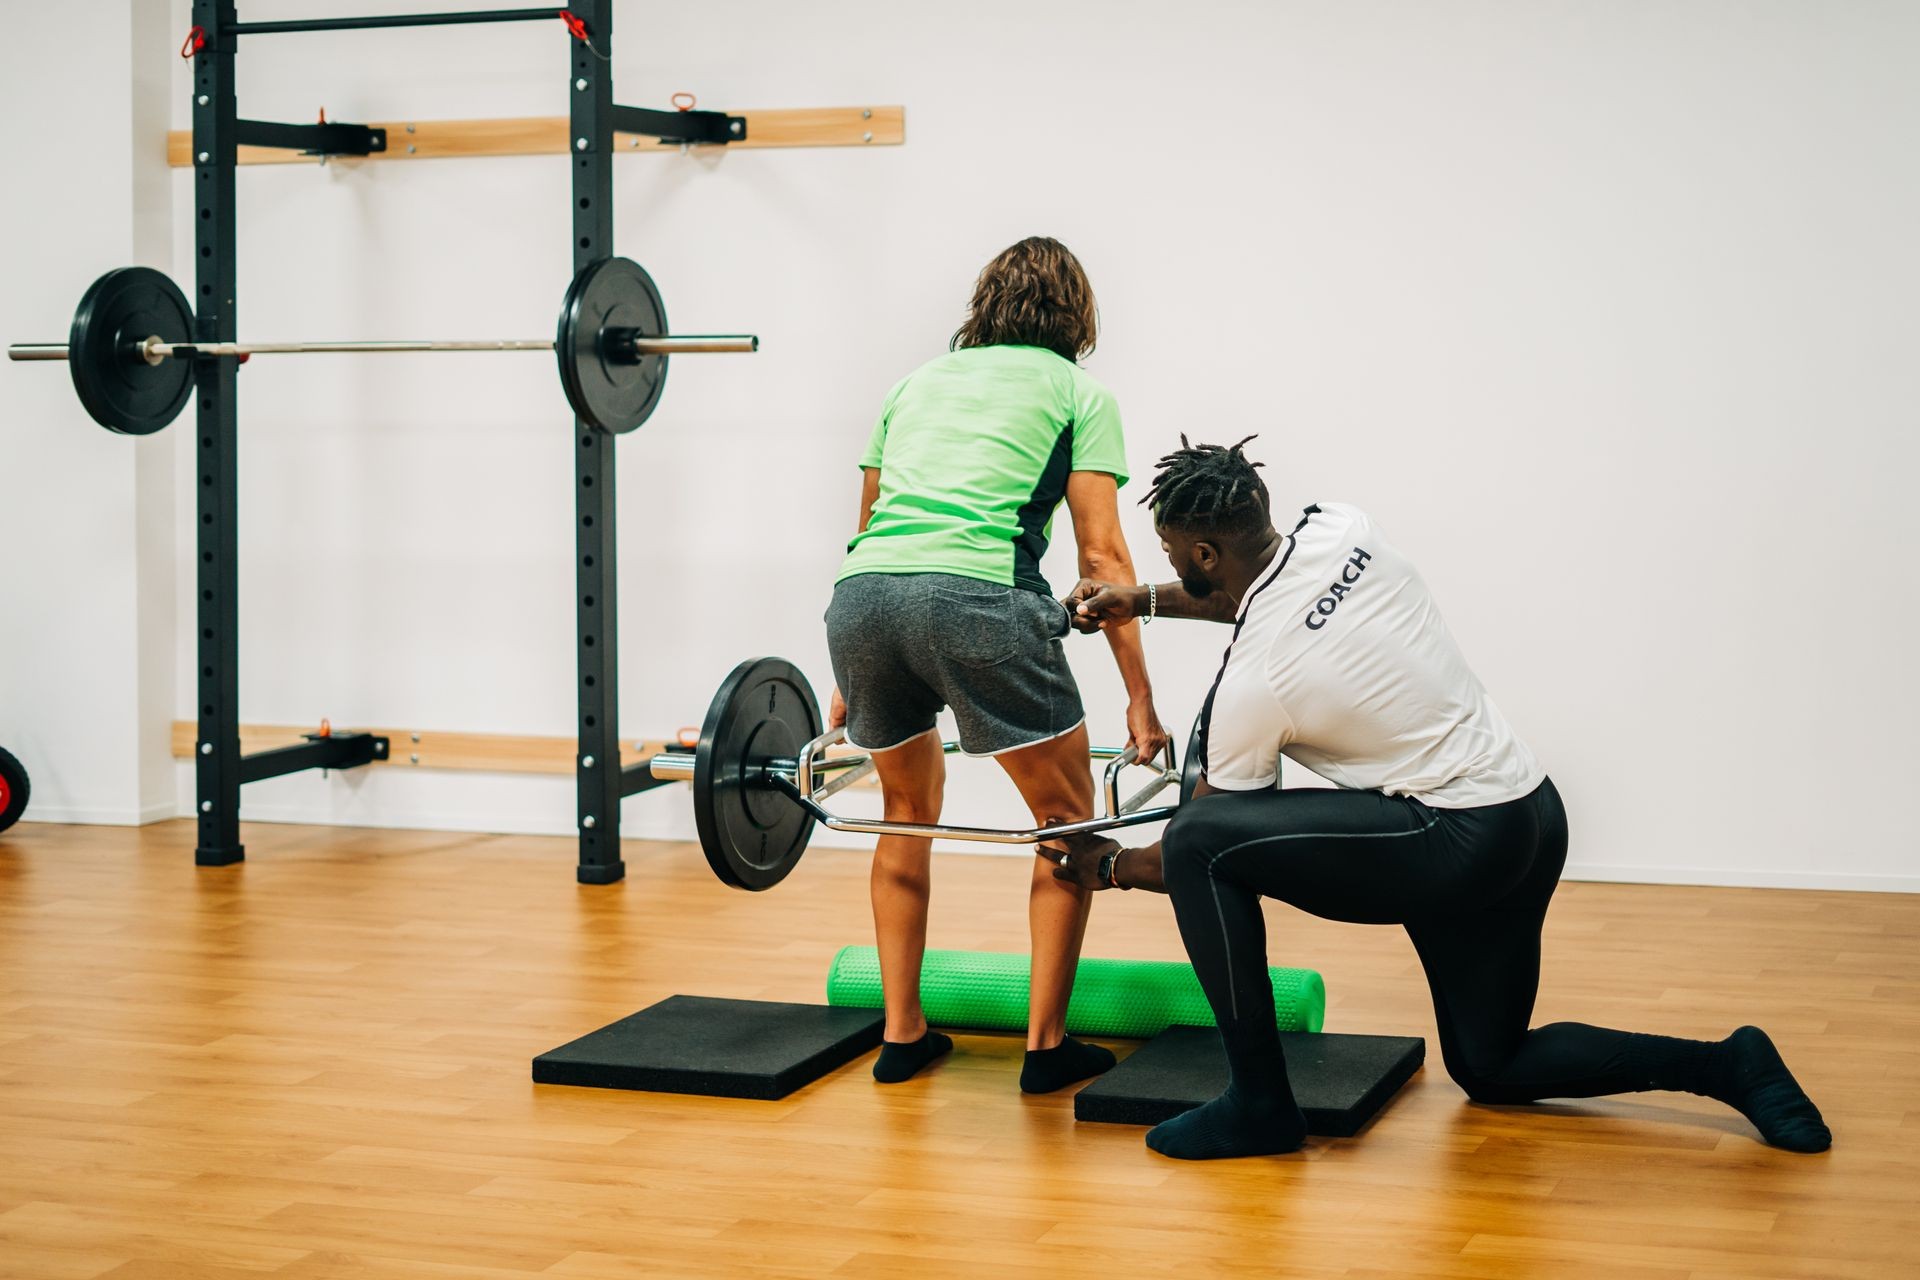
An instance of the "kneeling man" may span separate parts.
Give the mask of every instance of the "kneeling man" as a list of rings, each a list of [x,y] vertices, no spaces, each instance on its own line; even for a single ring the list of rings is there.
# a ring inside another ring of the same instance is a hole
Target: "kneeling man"
[[[1338,504],[1310,507],[1288,535],[1272,527],[1267,490],[1240,446],[1185,446],[1162,460],[1148,502],[1179,583],[1136,587],[1082,581],[1068,601],[1083,632],[1159,615],[1231,623],[1234,633],[1202,715],[1203,782],[1154,847],[1127,849],[1097,835],[1078,838],[1056,874],[1091,888],[1144,888],[1170,893],[1183,940],[1221,1028],[1232,1083],[1220,1098],[1153,1128],[1147,1144],[1168,1156],[1196,1159],[1287,1152],[1301,1145],[1306,1126],[1291,1092],[1274,1017],[1261,898],[1273,897],[1330,920],[1405,926],[1427,974],[1447,1072],[1475,1101],[1509,1104],[1650,1090],[1680,1090],[1714,1098],[1742,1111],[1771,1145],[1805,1153],[1827,1149],[1832,1136],[1763,1030],[1743,1026],[1721,1041],[1687,1040],[1563,1022],[1531,1029],[1543,920],[1567,854],[1567,816],[1553,784],[1464,661],[1418,572],[1360,509]],[[1276,789],[1281,754],[1336,784],[1336,789]]]

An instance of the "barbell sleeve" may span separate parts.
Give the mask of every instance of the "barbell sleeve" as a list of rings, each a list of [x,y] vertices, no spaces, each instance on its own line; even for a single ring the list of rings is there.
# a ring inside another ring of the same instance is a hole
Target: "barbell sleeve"
[[[14,361],[64,361],[68,359],[68,344],[25,343],[9,345],[8,350],[8,359]]]
[[[665,335],[658,337],[633,339],[633,349],[639,355],[663,355],[718,353],[752,353],[758,350],[758,337],[754,335]]]
[[[648,762],[650,774],[657,779],[677,781],[692,781],[695,775],[695,755],[690,752],[671,752],[651,756]]]

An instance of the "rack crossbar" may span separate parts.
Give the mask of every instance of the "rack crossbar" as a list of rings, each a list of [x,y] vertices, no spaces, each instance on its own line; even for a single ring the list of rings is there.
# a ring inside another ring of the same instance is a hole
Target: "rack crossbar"
[[[357,17],[302,19],[239,23],[229,29],[236,35],[282,34],[307,32],[511,22],[558,19],[559,9],[552,7],[393,15],[368,15]]]

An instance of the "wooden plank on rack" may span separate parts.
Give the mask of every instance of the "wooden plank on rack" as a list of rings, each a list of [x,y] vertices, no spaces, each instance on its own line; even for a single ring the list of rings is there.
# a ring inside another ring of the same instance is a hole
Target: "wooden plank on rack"
[[[388,150],[365,157],[331,157],[333,163],[509,155],[560,154],[572,150],[566,116],[459,120],[379,121],[367,123],[387,130]],[[747,117],[747,138],[724,146],[730,151],[772,148],[901,145],[904,141],[904,106],[779,109],[733,112]],[[281,149],[243,146],[238,149],[239,164],[317,163],[321,157]],[[616,149],[622,153],[677,153],[681,147],[640,135],[615,134]],[[175,130],[168,135],[168,162],[173,168],[192,165],[191,133]]]
[[[408,729],[341,727],[339,732],[363,731],[390,739],[389,758],[372,762],[369,767],[425,768],[468,771],[572,775],[578,743],[571,737],[495,734]],[[240,749],[244,755],[297,743],[315,726],[242,724]],[[172,724],[171,754],[184,761],[195,756],[197,723],[177,720]],[[622,743],[623,767],[668,750],[668,739],[649,739]],[[828,752],[841,755],[845,747]]]
[[[523,772],[567,775],[573,773],[577,742],[572,737],[493,734],[381,728],[357,729],[390,739],[389,759],[372,763],[377,767],[427,768],[495,772]],[[316,731],[314,726],[241,725],[241,751],[245,754],[299,742],[304,734]],[[172,728],[172,755],[187,760],[195,755],[197,724],[187,721],[174,721]],[[622,764],[630,764],[667,749],[665,740],[645,740],[622,744]]]

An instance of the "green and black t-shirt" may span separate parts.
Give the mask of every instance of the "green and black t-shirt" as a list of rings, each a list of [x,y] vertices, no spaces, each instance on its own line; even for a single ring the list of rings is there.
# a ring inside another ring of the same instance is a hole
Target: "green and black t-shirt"
[[[922,366],[891,389],[859,466],[880,470],[880,488],[866,530],[852,540],[838,580],[869,573],[947,573],[1052,594],[1038,567],[1071,471],[1111,473],[1122,486],[1129,479],[1119,413],[1113,394],[1075,364],[1046,349],[1021,346],[989,346],[952,351]]]

